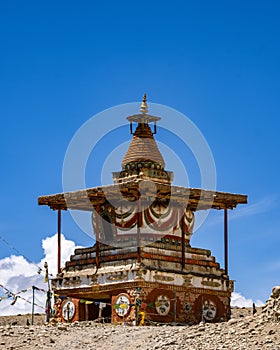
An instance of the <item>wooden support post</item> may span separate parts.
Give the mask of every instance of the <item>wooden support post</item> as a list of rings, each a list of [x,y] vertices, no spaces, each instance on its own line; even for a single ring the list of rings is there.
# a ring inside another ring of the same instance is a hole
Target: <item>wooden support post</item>
[[[58,209],[58,219],[57,224],[58,242],[57,259],[57,274],[60,274],[61,270],[61,209]]]
[[[226,275],[228,275],[228,210],[226,207],[224,210],[224,266]]]
[[[89,319],[89,308],[88,304],[85,304],[85,320],[88,321]]]
[[[96,251],[96,259],[95,257],[96,266],[97,270],[100,266],[99,255],[99,221],[102,220],[102,219],[99,214],[99,207],[98,205],[96,209],[97,213],[96,218],[97,221],[95,226],[96,230],[95,232],[96,240],[96,245],[95,243]]]
[[[181,261],[182,269],[186,268],[185,267],[185,240],[184,223],[184,207],[182,207],[181,220],[181,240],[182,248],[181,253],[182,253],[181,257]]]
[[[177,298],[176,289],[174,292],[174,321],[176,324],[177,320]]]
[[[99,241],[97,240],[97,236],[96,239],[96,260],[95,258],[96,262],[96,268],[99,268],[100,264],[99,259]]]
[[[142,216],[141,207],[141,203],[140,194],[138,199],[137,206],[137,262],[140,263],[141,261],[141,252],[140,241],[141,229],[140,229],[142,225]]]
[[[32,293],[33,291],[32,298],[32,319],[31,324],[34,325],[34,309],[35,297],[34,293],[35,295],[35,286],[32,286]]]

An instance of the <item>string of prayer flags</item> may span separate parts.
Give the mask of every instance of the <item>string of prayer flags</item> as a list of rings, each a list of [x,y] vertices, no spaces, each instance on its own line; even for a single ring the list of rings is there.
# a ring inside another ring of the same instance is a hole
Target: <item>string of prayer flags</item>
[[[111,305],[110,303],[98,302],[90,300],[80,299],[79,300],[80,303],[90,304],[101,305],[100,307],[106,307],[107,305]],[[60,298],[63,296],[59,296]],[[59,295],[54,295],[57,296]]]
[[[4,238],[0,235],[0,240],[3,242],[18,254],[24,257],[26,261],[30,263],[31,264],[32,264],[37,267],[38,270],[37,273],[40,274],[42,270],[41,267],[40,267],[32,261],[21,252],[17,249],[10,243]]]
[[[31,303],[30,301],[26,299],[21,296],[17,296],[17,298],[20,298],[26,302],[32,305],[32,301]],[[34,305],[44,310],[45,308],[35,303],[34,304]]]
[[[14,305],[16,303],[18,296],[15,296],[15,297],[11,304],[9,305]]]
[[[26,289],[20,290],[19,292],[15,293],[14,294],[14,295],[18,295],[18,294],[27,292],[28,291],[33,289],[39,291],[43,291],[41,292],[47,293],[47,291],[43,289],[39,288],[35,286],[32,286]]]
[[[35,289],[43,292],[47,292],[45,290],[34,286],[30,287],[26,289],[22,289],[22,290],[16,293],[14,293],[9,290],[4,286],[0,284],[0,287],[5,290],[5,292],[6,296],[4,296],[0,297],[0,301],[11,298],[13,298],[13,300],[10,305],[14,306],[18,298],[20,298],[26,302],[30,304],[33,304],[30,301],[19,295],[19,294],[24,293],[34,288]],[[44,309],[45,308],[35,303],[34,304],[34,305],[40,308]]]

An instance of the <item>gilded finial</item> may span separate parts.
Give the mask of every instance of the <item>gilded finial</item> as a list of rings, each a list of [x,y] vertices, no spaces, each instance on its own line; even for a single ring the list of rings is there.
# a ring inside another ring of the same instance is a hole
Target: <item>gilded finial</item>
[[[148,113],[148,109],[147,102],[146,93],[144,93],[143,99],[141,104],[140,111],[143,115]]]

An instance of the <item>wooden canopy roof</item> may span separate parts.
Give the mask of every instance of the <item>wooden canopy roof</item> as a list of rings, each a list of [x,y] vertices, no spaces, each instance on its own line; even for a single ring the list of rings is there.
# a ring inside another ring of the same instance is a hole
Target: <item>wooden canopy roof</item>
[[[38,205],[46,205],[55,210],[61,209],[65,210],[69,209],[73,210],[92,211],[97,205],[102,204],[108,201],[116,206],[126,200],[132,201],[141,198],[141,201],[150,201],[155,199],[160,200],[168,200],[173,203],[187,207],[192,210],[221,209],[233,209],[239,204],[247,204],[247,195],[235,194],[192,188],[188,188],[177,186],[173,186],[161,184],[157,184],[157,191],[156,195],[149,185],[145,188],[143,179],[141,182],[118,185],[113,185],[90,188],[73,192],[69,192],[51,195],[41,196],[38,199]],[[141,191],[139,185],[142,181]]]
[[[38,205],[46,205],[55,210],[61,209],[65,210],[69,209],[74,210],[91,211],[98,205],[109,202],[116,206],[128,200],[134,201],[140,198],[144,202],[158,200],[171,202],[188,208],[192,210],[219,209],[233,209],[239,204],[247,204],[247,195],[234,194],[198,189],[181,187],[163,183],[154,179],[147,180],[140,177],[140,173],[138,175],[128,176],[122,180],[119,184],[91,188],[77,191],[43,196],[38,197]],[[165,166],[164,160],[159,150],[149,125],[150,121],[155,123],[162,118],[148,115],[148,108],[146,100],[146,93],[144,95],[139,114],[127,117],[130,123],[137,122],[138,124],[129,147],[122,161],[123,168],[128,164],[141,161],[150,161],[160,165],[161,167]],[[152,181],[155,186],[150,186]]]

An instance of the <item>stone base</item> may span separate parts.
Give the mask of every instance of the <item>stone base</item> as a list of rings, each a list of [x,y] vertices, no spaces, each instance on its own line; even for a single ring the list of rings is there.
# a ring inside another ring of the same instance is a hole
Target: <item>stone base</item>
[[[122,283],[118,285],[112,285],[103,290],[91,292],[80,291],[76,290],[60,291],[67,295],[65,299],[57,297],[57,315],[62,321],[67,322],[90,320],[96,320],[101,322],[120,323],[126,323],[139,324],[141,321],[148,325],[158,323],[173,324],[171,323],[194,324],[202,321],[209,322],[219,322],[228,320],[230,317],[230,293],[197,288],[190,288],[168,285],[140,282],[138,283]],[[67,317],[65,310],[65,306],[69,301],[74,304],[75,310],[71,317]],[[80,292],[81,298],[71,297],[71,295],[78,296]]]
[[[101,245],[99,253],[100,266],[95,265],[96,247],[77,249],[60,275],[52,281],[52,286],[56,295],[60,295],[56,303],[57,317],[65,321],[99,320],[103,322],[140,324],[168,323],[181,323],[218,322],[228,320],[230,316],[230,297],[233,290],[233,283],[217,263],[209,250],[194,248],[186,245],[183,256],[181,242],[168,241],[156,242],[141,248],[140,254],[141,262],[137,261],[139,257],[137,247],[131,246],[120,248]]]

